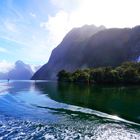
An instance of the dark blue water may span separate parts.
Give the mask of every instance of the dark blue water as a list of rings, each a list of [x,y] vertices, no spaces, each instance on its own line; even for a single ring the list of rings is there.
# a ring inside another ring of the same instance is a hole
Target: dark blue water
[[[96,140],[140,140],[140,86],[126,87],[111,87],[95,86],[81,85],[59,84],[55,82],[43,81],[33,82],[35,81],[10,81],[9,83],[6,81],[0,81],[0,139],[9,140],[13,139],[17,140],[28,139],[34,140],[55,139],[62,139],[69,140],[76,139],[87,140],[91,139]]]

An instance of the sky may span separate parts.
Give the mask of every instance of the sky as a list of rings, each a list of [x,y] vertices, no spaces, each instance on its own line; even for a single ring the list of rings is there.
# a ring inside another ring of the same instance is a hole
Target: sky
[[[123,28],[124,27],[133,27],[140,24],[140,20],[139,16],[140,10],[139,6],[140,4],[140,0],[0,0],[0,71],[6,71],[12,67],[15,61],[20,60],[28,64],[33,65],[42,65],[46,63],[49,59],[51,52],[62,40],[65,35],[69,31],[74,27],[80,27],[86,24],[93,24],[97,26],[103,25],[108,28],[115,27]]]

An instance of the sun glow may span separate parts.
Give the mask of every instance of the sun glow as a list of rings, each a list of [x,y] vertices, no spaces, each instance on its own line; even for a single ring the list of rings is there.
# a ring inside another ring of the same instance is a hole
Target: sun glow
[[[43,64],[47,62],[53,49],[61,42],[64,37],[72,28],[76,27],[80,27],[86,24],[93,24],[97,26],[103,25],[108,28],[115,27],[122,27],[120,28],[129,27],[133,27],[140,24],[140,20],[139,16],[140,10],[139,6],[140,4],[140,0],[47,0],[37,1],[31,0],[30,2],[24,1],[25,2],[10,0],[6,0],[6,2],[1,2],[0,7],[1,10],[0,15],[1,19],[0,24],[0,39],[1,43],[0,46],[1,60],[5,59],[6,61],[10,61],[13,63],[18,59],[22,60],[27,63],[34,64]],[[31,54],[29,50],[33,50]],[[15,51],[17,52],[15,58]],[[0,64],[3,65],[3,63]]]
[[[140,13],[140,10],[138,6],[140,5],[140,1],[139,0],[135,0],[135,2],[131,0],[116,0],[118,1],[112,0],[105,0],[107,1],[99,0],[82,0],[82,1],[79,8],[72,14],[72,20],[77,26],[81,25],[86,24],[104,25],[108,27],[131,27],[140,24],[140,20],[138,17],[138,13]],[[136,8],[133,8],[134,7]]]

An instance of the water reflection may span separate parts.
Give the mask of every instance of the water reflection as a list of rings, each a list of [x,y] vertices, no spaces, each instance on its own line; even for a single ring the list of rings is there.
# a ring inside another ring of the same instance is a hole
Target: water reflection
[[[8,91],[11,95],[12,96],[8,95],[5,97],[12,102],[19,102],[18,100],[22,100],[22,102],[42,107],[55,108],[69,108],[69,105],[73,105],[85,108],[87,108],[114,115],[125,119],[128,120],[140,123],[140,87],[136,86],[128,87],[96,86],[91,85],[77,84],[62,83],[52,82],[46,82],[39,81],[41,82],[27,81],[12,81],[14,82],[5,83],[5,86],[8,86]],[[18,95],[14,97],[13,95],[17,95],[16,94]],[[16,101],[15,97],[18,98]],[[65,103],[63,104],[58,104],[60,103]]]
[[[10,81],[12,82],[8,82],[9,90],[8,88],[9,92],[10,93],[17,94],[18,92],[23,91],[29,91],[32,86],[33,88],[34,83],[33,82],[23,81]]]
[[[118,87],[98,86],[92,86],[80,84],[59,83],[53,83],[49,82],[51,83],[37,83],[35,84],[36,88],[40,89],[44,94],[46,94],[52,99],[58,102],[84,107],[96,110],[114,115],[114,114],[125,119],[133,121],[140,123],[140,107],[139,109],[140,103],[140,87],[132,86],[134,87]]]
[[[0,139],[55,139],[86,139],[117,140],[121,140],[128,139],[126,140],[136,139],[140,139],[140,126],[123,120],[120,117],[137,122],[139,122],[138,116],[140,113],[139,106],[140,96],[139,87],[119,87],[91,86],[79,84],[75,85],[66,83],[62,83],[37,81],[36,83],[33,81],[10,81],[9,83],[5,82],[0,84]],[[114,116],[103,113],[106,112],[114,115]]]

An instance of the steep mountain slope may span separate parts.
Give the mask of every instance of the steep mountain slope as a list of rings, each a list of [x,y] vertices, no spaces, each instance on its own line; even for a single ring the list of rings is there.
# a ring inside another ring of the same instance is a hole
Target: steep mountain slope
[[[28,65],[19,60],[15,63],[15,67],[8,72],[6,73],[0,73],[0,79],[5,79],[20,80],[28,80],[32,77],[33,73],[32,69],[31,69],[30,65]]]
[[[140,55],[140,26],[131,29],[129,28],[120,29],[114,28],[110,29],[106,29],[103,27],[88,26],[84,26],[80,28],[76,28],[70,31],[63,40],[52,52],[49,62],[36,72],[32,78],[33,79],[56,79],[56,75],[60,70],[64,69],[68,71],[73,71],[77,69],[82,69],[88,67],[110,66],[115,66],[119,65],[123,62],[128,61],[134,61],[138,59]]]

